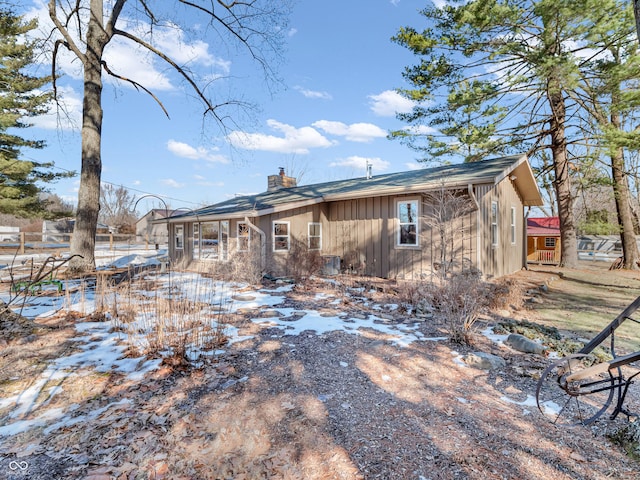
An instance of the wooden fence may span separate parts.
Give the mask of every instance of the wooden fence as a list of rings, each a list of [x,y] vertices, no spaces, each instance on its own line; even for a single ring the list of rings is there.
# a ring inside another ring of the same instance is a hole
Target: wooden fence
[[[45,251],[53,253],[60,253],[69,250],[73,234],[65,233],[19,232],[4,231],[0,230],[0,251],[22,254],[33,252],[40,252]],[[97,233],[96,238],[96,248],[114,250],[122,248],[135,246],[139,248],[154,249],[168,245],[168,238],[156,236],[152,237],[132,234]]]

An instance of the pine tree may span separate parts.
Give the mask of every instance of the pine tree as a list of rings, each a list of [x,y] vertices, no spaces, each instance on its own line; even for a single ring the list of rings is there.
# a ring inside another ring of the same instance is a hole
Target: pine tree
[[[36,21],[23,22],[22,18],[7,10],[0,9],[0,212],[23,217],[46,216],[46,201],[42,200],[43,184],[68,175],[51,173],[52,163],[40,163],[20,158],[24,148],[39,149],[44,147],[44,141],[26,139],[14,132],[30,127],[25,118],[41,115],[47,111],[47,105],[51,97],[51,93],[43,93],[39,90],[50,81],[50,77],[41,77],[33,76],[28,73],[29,66],[33,64],[37,46],[36,42],[24,40],[24,35],[36,28]]]

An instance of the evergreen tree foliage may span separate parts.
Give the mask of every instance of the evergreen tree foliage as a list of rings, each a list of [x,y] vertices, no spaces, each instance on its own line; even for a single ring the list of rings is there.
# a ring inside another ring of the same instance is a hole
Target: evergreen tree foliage
[[[25,119],[46,113],[51,94],[39,91],[43,86],[50,82],[50,77],[39,77],[28,74],[28,67],[33,64],[37,46],[36,42],[24,40],[25,34],[36,28],[36,21],[23,22],[22,18],[5,9],[0,9],[0,212],[23,217],[47,216],[46,203],[40,194],[43,190],[43,184],[69,174],[57,174],[50,171],[53,163],[42,163],[22,159],[21,154],[24,148],[39,149],[44,148],[44,141],[32,140],[16,133],[31,126]]]
[[[414,88],[399,90],[404,96],[419,103],[411,113],[398,115],[411,126],[391,133],[392,137],[399,138],[423,154],[425,161],[462,156],[466,162],[507,153],[524,152],[531,155],[546,148],[550,151],[554,175],[553,182],[562,232],[562,263],[570,268],[577,265],[577,244],[571,197],[569,145],[569,122],[574,111],[573,105],[566,102],[566,91],[575,85],[578,77],[579,49],[573,42],[586,26],[579,0],[472,0],[425,8],[421,13],[426,26],[421,32],[412,27],[402,27],[393,40],[412,51],[419,59],[418,63],[405,69],[404,76]]]

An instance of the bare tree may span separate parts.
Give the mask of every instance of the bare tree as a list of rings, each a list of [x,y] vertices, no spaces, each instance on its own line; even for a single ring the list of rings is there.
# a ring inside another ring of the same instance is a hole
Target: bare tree
[[[475,207],[466,192],[448,189],[443,185],[437,190],[424,193],[423,200],[423,222],[431,231],[437,240],[435,244],[434,249],[437,254],[437,260],[434,265],[440,278],[444,281],[457,265],[461,268],[463,259],[459,258],[460,250],[460,245],[463,240],[464,233],[461,220],[463,216],[469,213]]]
[[[211,115],[222,129],[232,121],[224,107],[243,106],[243,102],[225,98],[215,98],[211,78],[199,81],[187,65],[180,64],[153,42],[153,31],[160,27],[177,28],[178,11],[187,11],[198,18],[218,40],[230,46],[239,45],[263,70],[267,78],[272,76],[269,54],[277,54],[280,50],[281,40],[285,34],[284,26],[289,8],[289,1],[251,0],[244,1],[202,0],[175,0],[172,5],[151,3],[144,0],[114,0],[105,6],[102,0],[79,0],[72,2],[61,0],[48,0],[49,15],[55,26],[55,31],[62,37],[55,41],[53,48],[52,74],[55,80],[58,55],[63,48],[73,53],[84,69],[84,80],[81,153],[82,161],[75,228],[71,246],[71,255],[79,255],[70,262],[70,268],[77,271],[93,269],[95,265],[94,251],[96,229],[99,211],[100,184],[102,167],[101,150],[101,134],[103,121],[102,96],[102,74],[107,74],[149,94],[168,116],[166,108],[153,92],[135,79],[117,71],[118,66],[108,64],[104,57],[105,48],[117,37],[133,47],[144,49],[165,63],[179,75],[202,103],[205,115]],[[119,21],[124,15],[125,7],[129,7],[128,15],[146,21],[142,28],[134,22]],[[161,20],[162,12],[172,12],[175,18]],[[54,79],[54,94],[58,95]],[[144,38],[141,31],[148,33]]]
[[[120,233],[124,229],[131,230],[132,224],[138,219],[134,209],[136,197],[127,189],[123,186],[117,186],[110,184],[102,184],[100,196],[100,211],[99,220],[104,223],[110,226],[115,226]]]

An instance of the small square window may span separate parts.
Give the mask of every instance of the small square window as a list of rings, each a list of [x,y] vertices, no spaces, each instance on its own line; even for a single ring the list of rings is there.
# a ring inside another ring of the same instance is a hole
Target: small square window
[[[289,222],[273,222],[273,251],[288,251],[290,244],[290,235]]]
[[[554,237],[545,237],[545,247],[548,248],[555,248],[556,244],[556,238]]]

